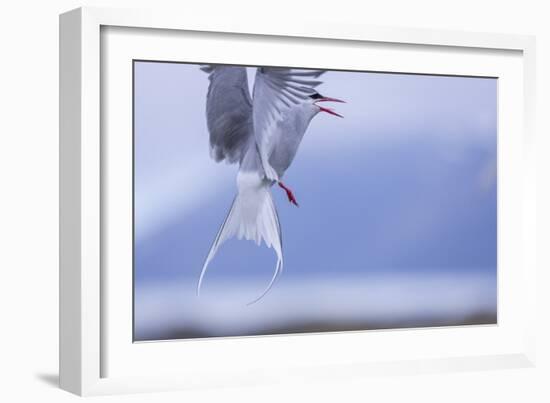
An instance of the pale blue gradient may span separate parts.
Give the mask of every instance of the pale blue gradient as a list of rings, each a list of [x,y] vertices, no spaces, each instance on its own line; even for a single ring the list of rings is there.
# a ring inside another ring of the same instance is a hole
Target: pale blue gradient
[[[257,247],[251,242],[231,240],[221,248],[204,279],[204,296],[198,298],[193,294],[203,261],[234,197],[236,167],[210,160],[204,108],[208,79],[196,65],[136,62],[135,69],[135,321],[137,339],[267,333],[282,329],[293,331],[312,323],[324,322],[322,328],[364,328],[468,323],[471,317],[496,315],[496,121],[497,79],[344,72],[327,72],[318,91],[325,95],[346,99],[347,103],[333,105],[346,118],[340,119],[323,113],[313,120],[294,162],[286,174],[284,182],[294,190],[301,208],[290,205],[281,189],[272,188],[283,231],[285,269],[273,291],[255,305],[245,306],[265,288],[275,266],[274,251]]]

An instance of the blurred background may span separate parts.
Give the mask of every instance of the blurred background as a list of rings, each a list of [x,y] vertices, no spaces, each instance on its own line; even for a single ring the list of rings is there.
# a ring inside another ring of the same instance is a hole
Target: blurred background
[[[196,65],[175,63],[135,62],[135,178],[134,333],[135,341],[185,338],[496,323],[497,288],[496,277],[497,210],[496,205],[497,79],[355,72],[326,72],[319,93],[348,101],[333,107],[346,118],[342,119],[322,113],[313,120],[295,160],[283,179],[297,197],[300,207],[291,206],[280,188],[272,189],[282,225],[285,260],[285,270],[269,294],[255,305],[245,305],[261,293],[271,278],[276,260],[272,250],[244,241],[232,240],[223,245],[209,267],[199,299],[194,292],[205,257],[234,197],[237,167],[211,161],[204,113],[208,78]],[[249,69],[249,80],[252,85],[254,69]]]

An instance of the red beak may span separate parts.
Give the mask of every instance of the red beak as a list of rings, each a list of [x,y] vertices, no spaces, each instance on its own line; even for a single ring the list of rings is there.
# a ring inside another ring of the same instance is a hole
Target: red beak
[[[319,102],[332,102],[345,103],[345,101],[336,98],[326,97],[322,97],[315,101],[316,105]],[[338,117],[342,118],[344,117],[333,110],[329,108],[322,107],[318,105],[317,105],[320,109],[321,112],[325,112]]]
[[[335,98],[327,97],[323,97],[319,99],[318,98],[317,102],[330,102],[347,103],[343,100],[342,100]]]

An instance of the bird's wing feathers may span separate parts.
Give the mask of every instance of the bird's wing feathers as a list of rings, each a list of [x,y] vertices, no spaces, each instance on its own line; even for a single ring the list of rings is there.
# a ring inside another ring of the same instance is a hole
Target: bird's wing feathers
[[[206,103],[206,110],[207,124],[210,136],[211,157],[218,162],[224,160],[230,163],[240,162],[245,152],[248,143],[253,134],[252,111],[252,102],[248,88],[246,67],[204,65],[200,69],[209,74],[209,85]]]
[[[273,180],[278,180],[278,175],[269,163],[269,157],[277,140],[274,135],[277,124],[290,109],[304,101],[315,92],[314,88],[323,82],[315,80],[325,72],[321,70],[299,70],[287,68],[268,68],[262,67],[257,70],[254,86],[253,97],[253,116],[254,134],[265,173],[267,178]]]

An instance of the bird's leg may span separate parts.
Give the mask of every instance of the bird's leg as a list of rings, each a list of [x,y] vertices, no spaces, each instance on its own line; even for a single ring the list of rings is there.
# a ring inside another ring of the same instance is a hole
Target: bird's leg
[[[286,186],[280,181],[278,181],[278,185],[283,189],[285,190],[287,197],[289,202],[299,207],[299,206],[293,193],[291,189],[290,189]]]

